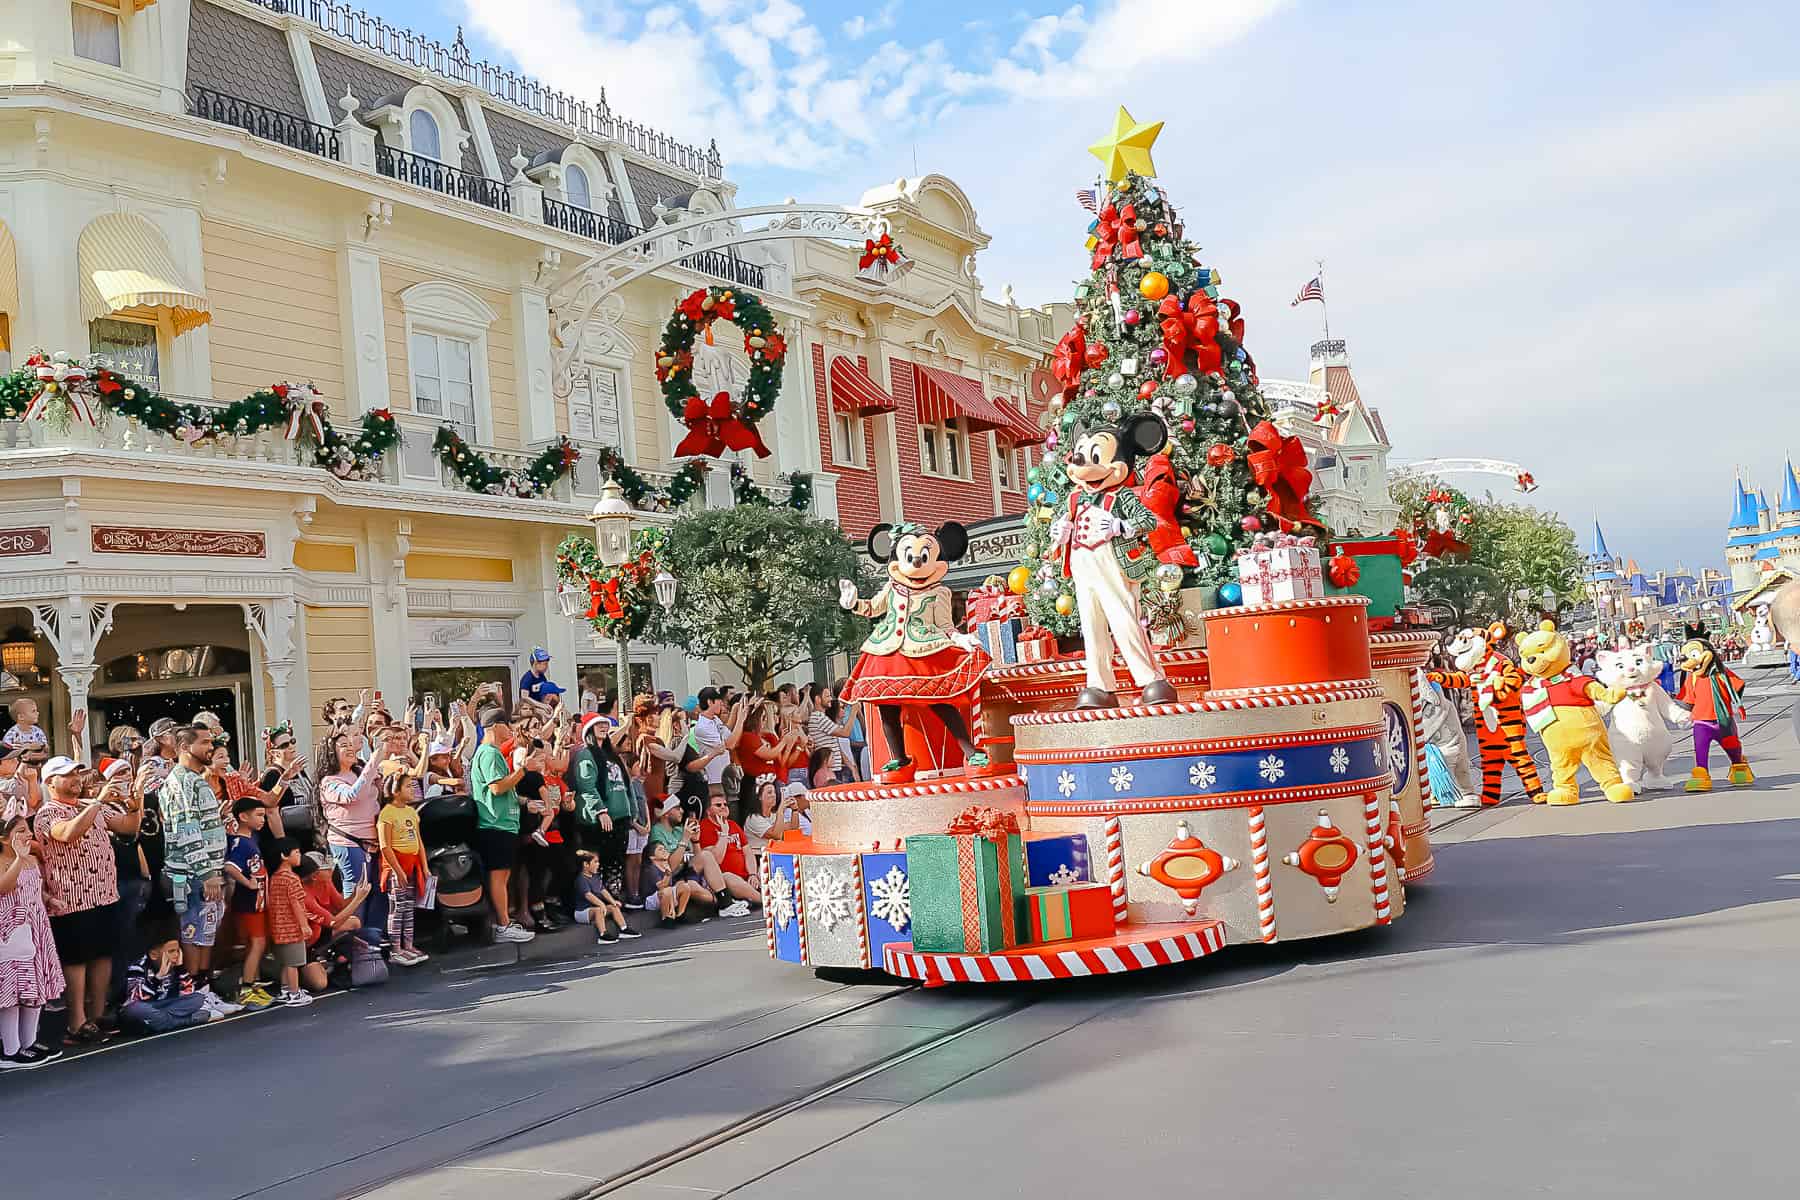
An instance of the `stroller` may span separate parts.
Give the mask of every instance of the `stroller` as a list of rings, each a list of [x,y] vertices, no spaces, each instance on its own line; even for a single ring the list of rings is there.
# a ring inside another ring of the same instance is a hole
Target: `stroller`
[[[473,798],[465,794],[433,796],[418,805],[428,867],[436,884],[437,945],[440,950],[448,947],[452,922],[466,927],[473,933],[485,934],[492,918],[485,891],[485,869],[470,845],[476,825],[476,811]]]

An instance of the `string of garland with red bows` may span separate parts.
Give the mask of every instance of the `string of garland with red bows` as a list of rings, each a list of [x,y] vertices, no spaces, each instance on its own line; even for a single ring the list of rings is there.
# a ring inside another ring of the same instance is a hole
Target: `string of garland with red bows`
[[[787,348],[770,311],[752,294],[739,288],[714,286],[696,290],[682,299],[666,324],[656,359],[656,375],[669,410],[689,431],[674,451],[676,457],[699,456],[720,457],[728,451],[751,449],[761,458],[770,453],[755,427],[774,407],[781,385],[781,373]],[[744,349],[750,360],[749,378],[740,397],[721,391],[710,397],[701,397],[692,379],[696,338],[714,345],[713,326],[720,318],[744,330]]]
[[[439,428],[432,443],[434,451],[461,483],[471,491],[482,494],[524,498],[538,498],[571,471],[580,457],[580,451],[565,437],[559,437],[541,451],[521,470],[500,468],[467,442],[456,428],[446,424]]]
[[[662,570],[668,535],[663,527],[649,527],[633,531],[632,557],[620,567],[609,567],[600,561],[598,551],[591,537],[571,533],[556,550],[556,569],[560,581],[586,593],[589,604],[584,614],[599,634],[616,639],[621,633],[628,639],[645,637],[661,609],[654,592],[654,580]]]

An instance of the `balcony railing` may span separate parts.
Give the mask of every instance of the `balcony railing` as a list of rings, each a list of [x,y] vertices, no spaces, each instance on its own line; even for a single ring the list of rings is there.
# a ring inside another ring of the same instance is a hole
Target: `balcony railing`
[[[204,119],[240,128],[254,136],[333,160],[340,159],[340,140],[337,130],[260,104],[203,87],[195,87],[191,101],[191,108],[195,115]]]
[[[545,196],[543,203],[545,223],[572,234],[615,245],[628,241],[642,234],[644,230],[623,220],[599,213]]]
[[[376,150],[376,165],[378,174],[508,213],[512,211],[510,190],[502,183],[449,166],[436,160],[378,144]]]
[[[758,291],[764,290],[764,269],[762,265],[751,263],[738,257],[734,251],[706,250],[688,256],[681,260],[683,264],[695,269],[730,281],[743,287]]]

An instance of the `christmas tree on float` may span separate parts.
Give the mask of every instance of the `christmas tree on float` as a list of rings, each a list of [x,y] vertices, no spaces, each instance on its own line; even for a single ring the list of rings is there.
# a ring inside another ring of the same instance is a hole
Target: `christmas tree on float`
[[[1156,570],[1161,598],[1146,589],[1145,602],[1153,624],[1169,617],[1174,593],[1186,584],[1225,585],[1226,598],[1235,591],[1234,555],[1258,532],[1313,524],[1303,502],[1311,481],[1302,444],[1275,432],[1258,386],[1254,364],[1243,346],[1244,326],[1237,303],[1220,297],[1220,276],[1186,235],[1180,216],[1155,182],[1149,150],[1162,124],[1139,124],[1121,107],[1112,135],[1089,149],[1105,166],[1096,194],[1097,217],[1089,228],[1090,276],[1076,287],[1076,324],[1058,343],[1053,369],[1062,390],[1050,400],[1051,422],[1041,463],[1029,472],[1026,557],[1028,610],[1036,623],[1061,635],[1079,632],[1071,584],[1045,559],[1052,521],[1069,510],[1070,480],[1063,469],[1060,448],[1085,429],[1108,425],[1147,409],[1158,414],[1169,428],[1168,456],[1181,494],[1177,515],[1182,535],[1194,551],[1200,566],[1186,570],[1166,562]]]

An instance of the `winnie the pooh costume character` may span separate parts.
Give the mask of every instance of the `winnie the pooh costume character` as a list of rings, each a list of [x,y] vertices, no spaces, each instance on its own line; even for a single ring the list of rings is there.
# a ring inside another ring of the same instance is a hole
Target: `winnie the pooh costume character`
[[[1519,696],[1526,724],[1540,735],[1551,760],[1553,786],[1545,797],[1549,805],[1579,804],[1578,769],[1584,765],[1611,802],[1626,802],[1635,798],[1631,787],[1623,781],[1609,742],[1606,726],[1596,705],[1597,700],[1614,705],[1626,695],[1623,688],[1607,688],[1593,677],[1570,672],[1571,647],[1568,638],[1557,632],[1554,622],[1546,620],[1535,630],[1521,633],[1514,639],[1520,655],[1519,668],[1528,676]]]

